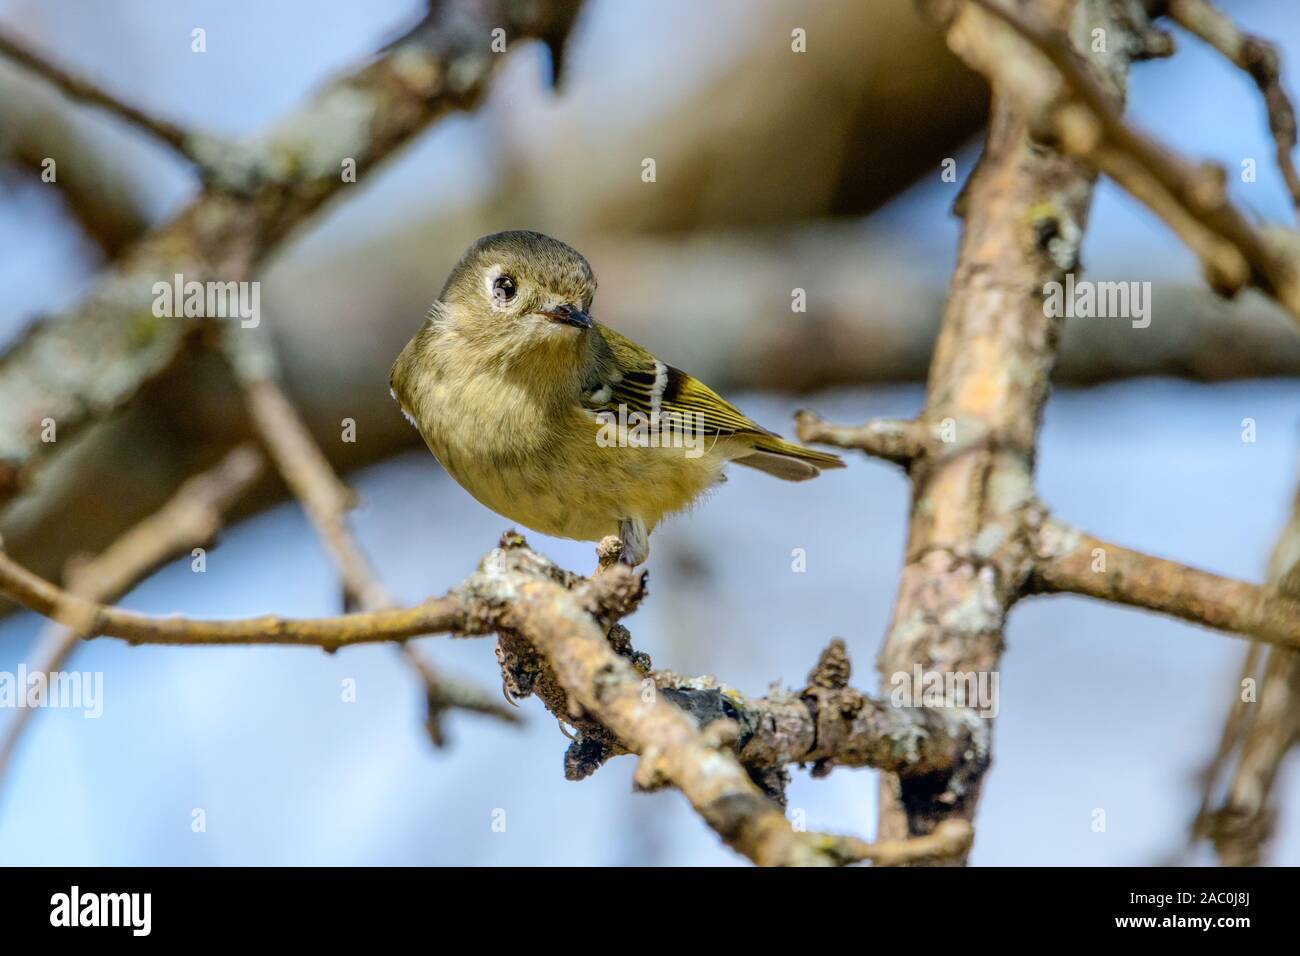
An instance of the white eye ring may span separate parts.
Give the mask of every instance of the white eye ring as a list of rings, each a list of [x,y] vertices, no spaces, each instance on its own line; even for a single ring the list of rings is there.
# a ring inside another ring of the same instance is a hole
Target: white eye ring
[[[517,293],[517,284],[511,276],[503,274],[494,278],[491,285],[492,295],[495,301],[502,304],[508,303],[513,300]]]

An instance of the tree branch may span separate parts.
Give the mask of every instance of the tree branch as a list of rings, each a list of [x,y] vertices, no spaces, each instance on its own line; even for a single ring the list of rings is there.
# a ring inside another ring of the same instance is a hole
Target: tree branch
[[[812,411],[805,409],[796,413],[797,434],[801,442],[827,444],[842,448],[862,450],[869,455],[887,460],[907,467],[924,452],[926,443],[922,425],[915,421],[895,419],[875,419],[861,426],[833,426],[825,422]]]
[[[117,98],[89,80],[71,73],[31,50],[13,37],[0,32],[0,55],[18,64],[51,83],[70,99],[94,106],[120,118],[169,146],[185,158],[195,162],[194,145],[195,137],[174,123],[151,115]]]
[[[623,566],[612,567],[588,581],[569,574],[527,548],[521,537],[508,534],[466,582],[449,596],[406,611],[377,611],[311,620],[264,618],[219,622],[151,617],[101,605],[55,588],[0,554],[0,586],[32,609],[66,624],[82,635],[111,635],[142,643],[217,644],[225,643],[314,644],[329,648],[375,640],[402,640],[421,632],[448,631],[474,636],[495,631],[518,634],[543,656],[569,703],[555,717],[574,719],[586,716],[605,727],[626,751],[640,755],[636,780],[643,789],[674,785],[727,844],[762,865],[832,865],[861,860],[892,860],[901,855],[928,857],[950,845],[940,840],[911,847],[871,847],[860,840],[793,830],[782,811],[758,788],[733,752],[740,730],[734,721],[713,721],[702,727],[664,695],[646,695],[646,677],[611,647],[605,634],[615,621],[634,610],[645,592],[645,576]]]
[[[1276,148],[1276,161],[1295,205],[1300,210],[1300,179],[1292,155],[1297,143],[1297,125],[1294,107],[1282,85],[1280,57],[1276,45],[1261,37],[1243,31],[1208,0],[1167,0],[1167,15],[1182,27],[1207,43],[1251,77],[1258,87],[1265,101],[1270,129]]]
[[[1255,682],[1250,689],[1244,679],[1234,688],[1233,707],[1207,781],[1206,792],[1193,825],[1193,837],[1210,837],[1223,866],[1258,865],[1275,823],[1278,798],[1274,791],[1281,765],[1300,739],[1300,652],[1289,648],[1269,647],[1262,674],[1256,681],[1261,645],[1253,643],[1244,676]],[[1297,494],[1291,517],[1278,539],[1270,559],[1269,578],[1283,595],[1300,601],[1300,493]],[[1235,765],[1220,806],[1210,809],[1220,769],[1229,756],[1235,756]]]
[[[34,575],[0,551],[0,588],[22,605],[72,629],[85,639],[106,636],[144,645],[241,645],[252,644],[316,646],[330,651],[357,644],[395,641],[436,633],[455,633],[466,637],[491,633],[489,623],[473,616],[473,610],[454,594],[426,601],[414,607],[320,618],[295,619],[276,616],[225,620],[192,620],[179,617],[158,617],[123,610],[73,595]]]
[[[1079,157],[1109,176],[1164,220],[1202,260],[1207,280],[1218,293],[1230,297],[1249,284],[1268,294],[1300,322],[1300,275],[1294,265],[1297,237],[1283,231],[1261,232],[1227,199],[1225,170],[1213,164],[1191,164],[1124,121],[1120,105],[1061,32],[998,0],[969,0],[973,4],[1011,28],[1047,59],[1070,95],[1046,96],[1041,79],[1031,72],[1012,70],[1010,61],[983,60],[977,67],[997,77],[1017,98],[1022,113],[1038,134],[1050,138],[1068,154]]]
[[[957,206],[966,221],[946,314],[930,370],[927,406],[917,422],[946,422],[952,435],[930,435],[916,424],[874,422],[860,429],[829,428],[813,416],[800,416],[801,436],[908,462],[914,488],[906,566],[879,666],[885,679],[916,666],[947,673],[987,673],[997,668],[1006,614],[1021,597],[1036,590],[1076,592],[1145,608],[1289,647],[1300,647],[1300,602],[1276,590],[1235,581],[1100,542],[1046,517],[1036,500],[1033,471],[1038,429],[1063,323],[1044,308],[1041,289],[1076,269],[1095,173],[1079,160],[1110,174],[1168,219],[1203,257],[1215,288],[1229,294],[1251,280],[1300,318],[1300,295],[1285,235],[1264,237],[1225,201],[1222,171],[1191,166],[1125,124],[1122,109],[1129,58],[1166,51],[1140,3],[1060,0],[1013,8],[998,0],[929,0],[953,50],[994,86],[994,108],[986,149]],[[882,775],[881,834],[895,838],[932,832],[940,821],[971,816],[988,756],[972,750],[954,767],[926,776]],[[1076,52],[1076,43],[1099,34],[1111,42],[1088,60]]]
[[[886,840],[870,843],[852,838],[842,838],[839,852],[854,861],[869,861],[876,866],[889,867],[925,864],[965,858],[973,844],[974,830],[966,820],[950,819],[940,822],[930,834],[906,839]]]
[[[593,611],[605,621],[635,606],[643,592],[645,575],[624,566],[613,567],[570,590],[556,576],[555,567],[515,541],[505,540],[505,547],[489,555],[466,587],[477,602],[504,609],[499,622],[505,631],[519,631],[547,660],[561,688],[571,697],[568,710],[555,714],[562,719],[589,715],[612,733],[623,747],[640,757],[635,779],[640,788],[652,789],[671,784],[681,790],[698,813],[726,843],[759,865],[833,865],[863,859],[861,842],[850,838],[794,831],[777,805],[757,786],[731,752],[740,730],[733,720],[717,720],[703,727],[660,694],[647,693],[647,678],[609,645],[606,626],[597,623]]]
[[[0,587],[31,609],[62,622],[81,636],[109,635],[141,643],[221,644],[230,643],[305,644],[332,649],[358,643],[401,640],[422,633],[451,632],[466,636],[499,632],[503,643],[517,636],[537,652],[554,685],[540,696],[558,719],[601,727],[620,751],[640,755],[637,784],[646,790],[668,784],[680,788],[703,818],[727,843],[757,863],[768,865],[824,865],[873,860],[879,863],[930,858],[969,847],[969,829],[953,828],[936,841],[871,846],[853,838],[796,832],[749,772],[788,762],[814,760],[824,766],[878,763],[904,773],[926,773],[965,757],[965,749],[980,745],[978,729],[969,728],[950,738],[939,713],[918,711],[915,724],[907,711],[882,708],[847,688],[848,667],[842,644],[833,644],[814,670],[800,704],[774,699],[740,703],[731,716],[712,716],[691,705],[692,694],[673,695],[689,682],[668,675],[646,676],[630,656],[619,652],[607,636],[620,618],[634,611],[644,594],[645,574],[614,564],[588,580],[565,571],[529,549],[519,536],[508,533],[467,581],[445,597],[411,609],[353,613],[342,617],[302,620],[263,618],[229,621],[200,621],[135,614],[71,594],[34,576],[0,552]],[[852,698],[863,713],[822,713],[842,706]],[[794,740],[809,740],[801,752],[791,752]]]
[[[1230,579],[1105,542],[1054,519],[1047,519],[1039,529],[1032,585],[1042,592],[1079,594],[1121,604],[1148,609],[1232,634],[1256,638],[1283,647],[1300,648],[1300,602],[1272,588]]]
[[[843,641],[836,639],[823,651],[803,690],[751,699],[710,677],[686,678],[667,671],[654,671],[655,685],[702,724],[725,719],[734,720],[741,726],[737,749],[741,762],[753,770],[772,770],[795,764],[813,764],[815,777],[828,775],[833,767],[870,767],[910,777],[952,772],[968,761],[986,760],[990,745],[990,722],[963,708],[898,707],[849,686],[850,662]]]
[[[979,9],[960,0],[934,0],[928,5],[945,29],[950,48],[991,80],[994,106],[985,151],[957,206],[965,218],[958,263],[930,370],[927,403],[919,421],[951,423],[951,436],[913,429],[902,451],[925,467],[910,469],[914,487],[906,560],[892,620],[878,664],[884,681],[919,668],[944,674],[990,674],[998,668],[1005,617],[1022,592],[1033,562],[1023,522],[1034,499],[1033,471],[1037,434],[1063,324],[1044,310],[1040,290],[1076,267],[1095,176],[1089,168],[1036,142],[1017,83],[1042,93],[1022,43]],[[881,838],[898,839],[930,833],[945,819],[971,819],[990,753],[971,748],[954,768],[923,776],[881,774]],[[1054,25],[1087,37],[1096,26],[1122,35],[1119,5],[1090,0],[1041,2]],[[899,458],[898,427],[876,425],[859,434],[831,432],[830,438],[861,442],[869,451]],[[1123,91],[1132,46],[1115,42],[1100,62],[1116,91]]]

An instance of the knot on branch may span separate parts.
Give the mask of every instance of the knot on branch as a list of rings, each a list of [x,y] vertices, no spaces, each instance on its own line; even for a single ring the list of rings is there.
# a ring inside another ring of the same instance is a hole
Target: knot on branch
[[[616,535],[610,535],[602,539],[597,546],[598,574],[608,570],[618,564],[625,552],[625,545],[621,538]]]
[[[1123,35],[1130,59],[1136,62],[1170,57],[1177,51],[1173,36],[1167,31],[1156,25],[1151,19],[1152,15],[1139,4],[1118,4],[1114,12],[1118,23],[1124,28]]]
[[[1222,864],[1228,866],[1257,866],[1261,862],[1263,849],[1270,841],[1275,831],[1276,811],[1270,806],[1245,807],[1231,803],[1197,821],[1196,828],[1197,834],[1211,839]]]
[[[808,688],[818,687],[833,690],[847,688],[851,674],[851,664],[844,640],[835,637],[821,653],[817,663],[808,676]]]
[[[568,748],[564,756],[564,774],[566,779],[572,781],[581,781],[592,775],[612,757],[624,752],[608,734],[602,735],[594,732],[580,731]]]
[[[809,674],[806,688],[799,694],[812,716],[813,736],[809,753],[816,754],[810,774],[815,778],[823,778],[829,775],[835,764],[835,754],[842,749],[843,739],[866,703],[865,696],[848,685],[853,668],[843,639],[836,638],[822,651],[816,664]]]
[[[527,548],[527,542],[524,536],[513,528],[503,532],[499,540],[498,547],[504,550],[511,550]]]
[[[607,569],[581,586],[580,594],[585,609],[609,628],[620,619],[633,613],[647,594],[648,572],[635,570],[625,565],[618,565]]]
[[[644,792],[652,792],[663,788],[671,784],[671,779],[663,751],[654,747],[649,747],[643,751],[638,761],[633,780],[636,790]]]
[[[620,624],[615,624],[609,629],[608,640],[611,647],[617,654],[629,661],[643,677],[650,677],[652,672],[652,661],[649,655],[634,648],[631,641],[631,633],[626,627]]]

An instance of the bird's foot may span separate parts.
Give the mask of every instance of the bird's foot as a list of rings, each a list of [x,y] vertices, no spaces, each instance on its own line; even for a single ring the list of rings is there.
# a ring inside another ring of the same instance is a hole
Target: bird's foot
[[[634,567],[643,563],[647,560],[649,553],[649,532],[644,522],[636,518],[625,518],[620,522],[619,535],[623,545],[623,551],[620,559],[624,563]]]

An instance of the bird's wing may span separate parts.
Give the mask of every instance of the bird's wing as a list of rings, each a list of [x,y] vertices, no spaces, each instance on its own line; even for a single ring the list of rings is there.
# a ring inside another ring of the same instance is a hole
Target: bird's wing
[[[583,393],[582,403],[589,411],[618,413],[620,406],[645,416],[679,422],[690,428],[698,428],[706,435],[720,436],[742,434],[771,437],[776,434],[759,426],[706,385],[688,374],[655,358],[650,352],[614,330],[598,324],[599,331],[609,348],[612,360],[599,364]]]

